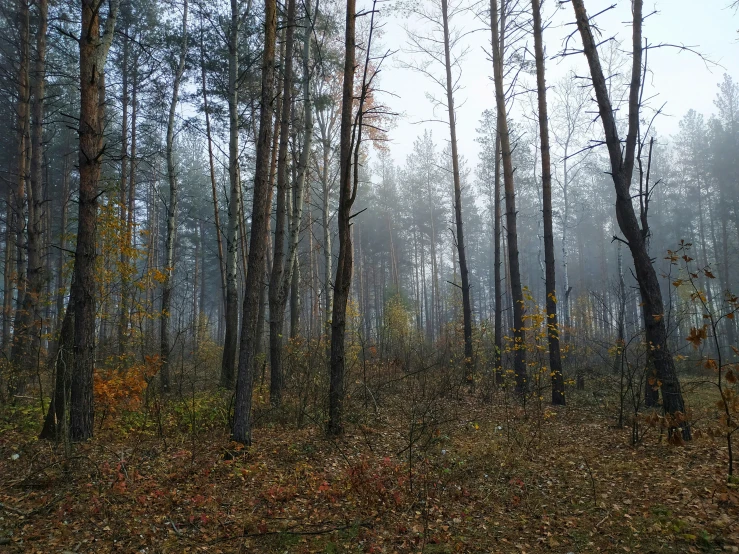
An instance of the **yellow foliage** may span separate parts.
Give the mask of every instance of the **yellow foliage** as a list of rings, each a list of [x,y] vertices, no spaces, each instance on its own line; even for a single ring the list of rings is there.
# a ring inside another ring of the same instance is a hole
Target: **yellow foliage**
[[[94,374],[94,393],[96,405],[107,415],[114,415],[122,411],[131,411],[137,409],[140,405],[145,391],[151,378],[159,371],[161,364],[158,356],[147,356],[144,363],[134,365],[124,370],[117,369],[104,369],[96,368]]]

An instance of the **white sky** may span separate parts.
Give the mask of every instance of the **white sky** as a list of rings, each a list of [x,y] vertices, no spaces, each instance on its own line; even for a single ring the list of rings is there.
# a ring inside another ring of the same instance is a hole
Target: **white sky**
[[[719,82],[725,72],[739,81],[739,16],[727,7],[731,0],[646,0],[643,12],[659,11],[645,21],[644,35],[651,44],[662,43],[683,44],[696,47],[704,56],[720,65],[709,67],[696,55],[671,48],[651,50],[649,54],[649,84],[659,96],[652,101],[653,106],[666,103],[664,113],[656,121],[656,128],[661,136],[677,133],[679,120],[688,109],[694,109],[708,117],[715,109],[713,103]],[[409,55],[402,51],[406,44],[405,20],[396,15],[382,18],[386,23],[382,40],[383,46],[398,51],[393,58],[385,62],[381,76],[381,88],[398,96],[384,96],[384,101],[395,112],[402,114],[390,134],[392,155],[396,163],[403,164],[412,147],[413,141],[427,127],[432,129],[437,145],[448,139],[448,127],[440,123],[416,123],[434,117],[431,104],[423,94],[435,86],[428,78],[401,66],[400,60]],[[455,98],[460,152],[473,169],[477,163],[478,146],[475,141],[476,131],[482,111],[494,107],[492,68],[482,48],[489,49],[490,34],[489,30],[470,34],[464,39],[470,50],[463,63],[462,89]],[[630,44],[630,0],[584,0],[589,14],[594,14],[615,3],[617,8],[600,16],[597,21],[605,36],[616,35],[626,49]],[[544,35],[548,58],[561,51],[563,37],[575,30],[573,9],[569,2],[557,10],[558,0],[546,0],[543,11],[545,19],[557,12]],[[547,61],[547,86],[551,85],[573,68],[581,75],[588,69],[583,54]],[[466,29],[480,27],[481,23],[470,16],[456,23]],[[529,103],[519,96],[517,107]],[[445,118],[446,114],[437,110],[436,118]]]

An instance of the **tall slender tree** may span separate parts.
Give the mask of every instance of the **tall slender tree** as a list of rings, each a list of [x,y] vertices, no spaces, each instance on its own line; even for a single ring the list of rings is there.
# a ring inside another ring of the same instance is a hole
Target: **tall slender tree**
[[[248,258],[248,275],[245,284],[234,415],[232,427],[232,440],[247,445],[251,444],[251,411],[254,380],[254,360],[258,339],[256,331],[258,314],[259,301],[263,288],[262,278],[265,273],[269,215],[271,204],[271,189],[269,177],[274,94],[275,54],[277,20],[276,0],[265,0],[264,47],[262,59],[261,102],[254,182],[252,220]]]
[[[339,241],[339,253],[334,284],[333,306],[331,325],[329,402],[329,416],[327,429],[328,435],[340,435],[343,431],[342,423],[344,395],[346,310],[350,288],[353,257],[350,228],[350,215],[356,192],[352,179],[352,157],[354,152],[353,117],[354,81],[356,65],[355,59],[356,45],[355,33],[356,15],[356,0],[347,0],[346,5],[345,36],[345,56],[343,80],[340,132],[340,161],[338,223]]]
[[[621,141],[599,56],[597,44],[593,36],[590,20],[586,12],[583,0],[573,0],[573,6],[583,46],[583,52],[587,59],[593,86],[604,131],[616,196],[616,213],[619,226],[633,257],[634,267],[641,295],[643,315],[647,341],[651,346],[652,358],[661,387],[664,411],[679,418],[686,411],[681,388],[668,342],[664,308],[659,280],[648,251],[648,229],[640,226],[632,201],[631,188],[639,130],[640,119],[643,51],[642,38],[643,17],[642,12],[643,0],[634,0],[632,7],[632,63],[628,105],[628,127],[625,144]],[[690,425],[684,421],[679,423],[683,440],[691,439]]]
[[[99,192],[99,184],[104,146],[100,89],[105,65],[113,38],[119,4],[119,0],[109,0],[107,17],[101,34],[100,6],[92,0],[81,0],[81,33],[79,37],[80,67],[79,170],[79,210],[72,293],[75,302],[74,335],[74,367],[71,381],[70,414],[70,437],[75,440],[89,439],[93,434],[94,411],[93,398],[93,383],[97,281],[95,276],[97,211]]]
[[[559,331],[557,315],[555,268],[551,186],[552,180],[550,154],[549,127],[546,92],[543,35],[540,0],[532,0],[533,28],[535,47],[539,130],[541,150],[542,184],[545,263],[545,276],[547,327],[551,381],[552,385],[552,404],[565,405],[564,386],[559,340]]]
[[[226,273],[225,334],[220,383],[223,388],[233,388],[237,361],[239,329],[237,275],[238,269],[239,235],[239,225],[241,218],[241,190],[239,164],[239,127],[238,94],[239,40],[240,17],[239,8],[239,0],[231,0],[231,19],[228,36],[228,103],[229,125],[229,180],[230,188],[228,208],[228,218],[226,240]]]
[[[170,383],[169,358],[171,348],[170,328],[171,314],[171,304],[173,284],[173,276],[175,268],[175,247],[177,224],[178,193],[177,170],[175,163],[174,151],[175,118],[179,95],[179,91],[184,73],[188,46],[188,33],[187,29],[188,11],[188,0],[183,0],[183,7],[181,44],[179,58],[175,71],[168,117],[166,142],[167,173],[169,185],[169,202],[166,208],[166,220],[167,230],[165,252],[164,280],[162,285],[162,297],[160,327],[160,385],[163,392],[169,392]]]
[[[491,0],[490,6],[494,79],[499,134],[501,142],[501,153],[505,194],[507,239],[508,247],[508,265],[513,306],[514,368],[517,392],[523,394],[527,388],[527,379],[524,320],[524,301],[519,262],[516,201],[514,182],[514,172],[506,105],[503,84],[504,54],[500,46],[500,20],[497,0]]]
[[[277,166],[277,186],[275,228],[273,247],[273,261],[269,284],[270,374],[270,400],[273,406],[279,406],[281,402],[282,388],[282,359],[281,355],[285,305],[287,292],[283,284],[283,279],[286,273],[285,242],[287,216],[288,184],[288,142],[290,137],[292,108],[293,70],[293,55],[295,20],[295,0],[288,0],[285,22],[285,53],[282,78],[283,90]]]

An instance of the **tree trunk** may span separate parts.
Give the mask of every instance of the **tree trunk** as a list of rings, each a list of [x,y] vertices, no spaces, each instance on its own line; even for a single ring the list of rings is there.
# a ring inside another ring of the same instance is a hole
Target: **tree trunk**
[[[45,67],[47,20],[48,6],[46,0],[39,0],[36,56],[32,80],[28,80],[27,73],[25,87],[32,96],[30,140],[31,154],[30,162],[29,185],[26,190],[28,216],[26,249],[27,255],[26,283],[20,313],[16,320],[16,338],[11,358],[16,364],[19,372],[16,390],[21,394],[40,361],[40,336],[43,326],[41,307],[41,297],[45,276],[41,250],[45,241],[43,218],[43,128],[45,85]],[[24,115],[25,121],[24,127],[28,126],[28,117]],[[29,40],[27,29],[23,32]],[[28,20],[28,12],[23,19]],[[28,108],[27,104],[25,108],[27,114]]]
[[[174,155],[174,138],[175,118],[180,86],[184,71],[187,51],[187,28],[188,0],[184,0],[183,5],[182,32],[182,41],[179,60],[174,79],[167,126],[166,145],[167,172],[169,184],[169,203],[167,207],[167,230],[165,252],[164,278],[162,296],[160,327],[160,386],[163,393],[169,392],[170,384],[169,356],[171,349],[170,339],[171,301],[175,260],[176,222],[178,195],[178,187]]]
[[[269,285],[270,369],[270,401],[273,407],[280,407],[283,384],[282,363],[282,337],[284,329],[284,318],[287,291],[283,285],[286,269],[285,250],[285,232],[288,204],[287,192],[288,182],[288,147],[291,119],[292,93],[293,53],[295,19],[295,0],[288,0],[286,22],[283,86],[283,91],[277,171],[277,189],[273,262]]]
[[[238,46],[239,24],[238,0],[231,0],[231,23],[229,33],[229,73],[228,96],[229,120],[229,172],[230,190],[228,210],[228,224],[226,242],[226,320],[225,337],[220,380],[220,386],[229,389],[233,388],[236,369],[239,327],[238,304],[237,267],[239,244],[240,196],[238,131],[239,127],[238,102],[238,75],[239,55]]]
[[[322,334],[327,334],[329,330],[331,322],[331,316],[333,308],[331,279],[333,271],[332,268],[332,252],[330,222],[330,197],[329,169],[330,157],[330,138],[327,133],[323,138],[322,192],[322,218],[323,240],[324,268],[323,298],[324,302],[324,321],[325,327]]]
[[[543,32],[540,9],[540,0],[532,0],[533,25],[537,78],[538,114],[541,149],[544,233],[546,303],[547,319],[546,323],[547,329],[552,390],[552,404],[565,405],[565,395],[559,341],[559,330],[557,316],[554,246],[552,217],[551,176],[550,150],[546,93],[544,52],[542,36]]]
[[[123,309],[127,294],[126,288],[128,279],[127,272],[128,258],[126,250],[127,228],[127,202],[129,151],[128,144],[128,131],[129,87],[128,83],[129,65],[129,28],[127,25],[123,33],[123,54],[121,71],[122,77],[122,103],[121,108],[122,112],[121,141],[121,177],[119,194],[121,226],[123,230],[122,245],[119,264],[120,272],[121,294],[118,323],[118,353],[121,360],[126,353],[128,320]]]
[[[13,224],[14,212],[14,199],[12,187],[8,187],[6,199],[6,213],[5,246],[3,280],[3,306],[2,353],[5,357],[9,357],[11,346],[12,307],[13,291],[15,283],[13,279],[14,267],[15,235]]]
[[[495,171],[494,194],[494,297],[495,301],[494,316],[494,346],[495,350],[493,359],[496,384],[502,384],[503,380],[502,359],[502,340],[503,334],[502,307],[503,286],[501,278],[501,218],[501,208],[500,187],[501,183],[500,164],[501,160],[500,151],[500,130],[496,121]]]
[[[59,227],[59,249],[56,267],[56,298],[55,321],[52,341],[51,352],[55,351],[58,340],[57,336],[60,331],[66,311],[64,305],[66,290],[64,275],[64,266],[66,257],[67,241],[68,212],[68,208],[71,167],[65,154],[62,180],[61,213],[61,217]]]
[[[311,21],[311,25],[306,28],[304,37],[302,66],[303,76],[303,94],[304,98],[303,115],[303,143],[298,164],[292,207],[292,224],[289,230],[288,243],[289,247],[287,259],[291,290],[291,310],[290,333],[291,338],[295,338],[299,333],[300,299],[299,295],[300,267],[298,257],[298,250],[300,227],[302,220],[305,198],[307,191],[307,184],[308,164],[310,159],[313,134],[313,108],[311,96],[310,77],[310,63],[313,23],[316,17],[312,14],[310,0],[305,0],[304,4],[307,16]]]
[[[344,66],[340,131],[340,161],[338,218],[339,250],[335,280],[331,328],[329,403],[329,417],[327,429],[328,434],[335,436],[343,432],[342,421],[344,397],[345,354],[344,347],[346,324],[346,310],[351,282],[352,262],[352,249],[350,229],[350,214],[355,192],[352,182],[352,158],[354,142],[352,134],[355,63],[355,36],[356,4],[355,0],[347,0],[346,7],[345,46],[345,62]]]
[[[104,147],[99,85],[113,35],[119,0],[109,0],[109,11],[104,33],[100,34],[99,5],[91,0],[82,0],[80,52],[79,189],[79,203],[78,226],[72,294],[75,302],[74,341],[74,365],[71,383],[70,408],[70,437],[74,440],[84,440],[92,437],[94,420],[93,383],[97,281],[95,273],[98,188]]]
[[[265,272],[265,258],[267,247],[269,212],[271,205],[271,189],[269,179],[270,149],[274,95],[274,74],[276,31],[276,0],[265,0],[265,34],[262,64],[261,102],[259,134],[257,144],[253,199],[252,222],[250,241],[248,270],[250,275],[246,279],[244,298],[234,417],[232,431],[232,440],[247,445],[251,444],[251,411],[254,376],[254,359],[257,342],[256,334],[259,298],[263,288],[262,277]]]
[[[17,393],[23,392],[21,388],[27,379],[28,360],[30,356],[28,340],[30,320],[30,315],[26,309],[26,293],[29,287],[26,281],[26,255],[27,250],[25,226],[26,196],[32,200],[32,193],[26,190],[29,176],[28,155],[31,149],[30,140],[30,105],[31,89],[29,77],[30,55],[30,17],[28,0],[18,0],[19,4],[17,12],[19,32],[19,62],[17,88],[18,92],[17,109],[18,140],[17,147],[17,178],[11,226],[15,235],[16,257],[15,261],[17,294],[13,327],[13,335],[10,359],[15,367],[11,389],[16,389]]]
[[[500,48],[498,6],[497,0],[491,0],[491,19],[494,74],[498,120],[498,127],[501,139],[501,148],[506,206],[506,213],[510,283],[513,306],[514,365],[516,391],[520,394],[524,394],[528,387],[527,381],[525,332],[523,319],[524,313],[524,302],[519,264],[518,240],[516,222],[517,218],[512,157],[503,86],[503,52]]]
[[[456,117],[454,105],[454,86],[452,78],[448,13],[447,0],[441,0],[444,38],[444,55],[446,78],[446,92],[450,134],[454,188],[454,203],[456,230],[456,246],[458,252],[462,294],[464,334],[464,375],[466,380],[472,382],[474,378],[473,348],[472,341],[472,316],[469,278],[463,228],[461,188],[456,130]]]
[[[633,0],[632,74],[630,87],[628,116],[629,122],[625,147],[620,140],[597,50],[586,11],[582,0],[572,0],[585,54],[587,58],[606,139],[611,165],[611,173],[616,193],[616,213],[618,222],[633,257],[635,271],[641,295],[647,340],[652,350],[652,358],[661,387],[664,411],[677,418],[676,427],[681,428],[683,440],[689,440],[691,436],[689,423],[680,421],[685,411],[684,402],[672,355],[668,348],[666,322],[659,280],[647,250],[647,238],[640,228],[633,204],[630,189],[632,178],[639,123],[640,94],[642,75],[642,0]]]
[[[119,320],[119,354],[123,356],[128,355],[130,314],[130,301],[131,291],[130,282],[134,269],[131,257],[131,250],[133,246],[134,216],[137,160],[137,126],[138,96],[138,70],[137,65],[138,57],[135,58],[132,70],[131,128],[131,139],[129,177],[127,195],[127,202],[124,243],[121,252],[121,265],[122,269],[121,284],[121,300]]]
[[[218,251],[219,269],[221,280],[221,287],[222,301],[226,304],[226,270],[224,258],[222,235],[222,229],[220,221],[220,214],[217,190],[214,159],[213,152],[212,136],[207,89],[207,83],[205,67],[204,43],[201,29],[200,51],[201,57],[201,81],[203,100],[203,107],[206,125],[206,135],[208,147],[209,171],[210,176],[215,228]]]
[[[74,319],[74,298],[70,296],[62,322],[54,357],[55,378],[54,383],[54,392],[48,409],[40,436],[43,439],[60,441],[68,438],[66,434],[67,428],[67,405],[69,400],[71,381],[71,374],[74,362],[73,353],[74,332],[75,328]]]

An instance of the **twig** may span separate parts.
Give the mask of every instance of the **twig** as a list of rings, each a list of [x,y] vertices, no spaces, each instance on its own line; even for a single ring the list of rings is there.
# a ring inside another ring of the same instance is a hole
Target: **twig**
[[[32,512],[13,507],[6,504],[0,503],[0,509],[1,509],[14,513],[28,517]]]
[[[320,535],[349,529],[357,527],[374,528],[373,523],[361,522],[355,524],[332,527],[314,530],[292,530],[295,528],[289,528],[282,530],[270,531],[251,533],[245,533],[228,537],[220,537],[209,542],[209,545],[221,542],[244,538],[278,535],[290,535],[303,536]]]

